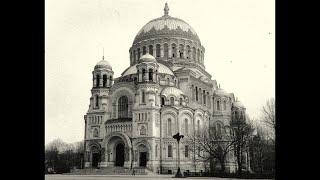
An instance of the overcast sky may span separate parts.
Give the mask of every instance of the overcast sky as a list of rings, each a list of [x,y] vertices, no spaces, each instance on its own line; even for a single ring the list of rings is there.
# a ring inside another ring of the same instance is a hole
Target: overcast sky
[[[164,3],[168,2],[170,16],[181,18],[195,29],[205,49],[204,62],[207,70],[227,92],[233,92],[246,107],[249,115],[254,118],[259,118],[261,107],[267,99],[275,96],[275,5],[273,0],[142,0],[46,0],[45,13],[45,116],[45,144],[58,137],[67,142],[81,141],[84,137],[84,116],[89,107],[90,90],[92,86],[92,71],[96,63],[102,59],[102,52],[104,47],[106,61],[110,62],[115,73],[114,77],[118,77],[129,65],[129,49],[138,31],[148,22],[163,15]]]

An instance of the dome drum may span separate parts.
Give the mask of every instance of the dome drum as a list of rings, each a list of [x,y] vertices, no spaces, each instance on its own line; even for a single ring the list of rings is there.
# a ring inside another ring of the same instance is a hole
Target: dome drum
[[[131,65],[138,63],[139,63],[140,56],[141,57],[147,53],[151,54],[152,55],[158,60],[176,60],[189,61],[193,62],[202,66],[204,65],[204,56],[205,48],[199,44],[197,43],[192,42],[183,40],[173,41],[172,40],[164,41],[147,40],[146,42],[141,43],[134,45],[131,47],[129,52]]]

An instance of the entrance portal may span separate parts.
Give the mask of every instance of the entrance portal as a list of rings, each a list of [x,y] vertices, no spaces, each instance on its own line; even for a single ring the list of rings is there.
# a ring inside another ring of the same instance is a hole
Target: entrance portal
[[[140,152],[140,161],[139,165],[142,167],[146,167],[147,163],[147,152]]]
[[[99,156],[100,158],[99,153],[93,153],[92,156],[92,166],[93,168],[97,168],[98,166],[99,158]]]
[[[119,166],[123,167],[124,165],[124,145],[120,143],[120,145],[119,143],[116,147],[116,159],[115,166]]]

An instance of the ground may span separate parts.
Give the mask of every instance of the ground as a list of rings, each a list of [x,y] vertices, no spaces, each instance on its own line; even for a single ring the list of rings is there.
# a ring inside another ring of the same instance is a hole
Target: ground
[[[155,176],[139,175],[135,176],[125,175],[109,175],[105,176],[101,175],[88,175],[84,176],[76,175],[45,175],[45,180],[111,180],[115,179],[124,180],[132,180],[134,176],[134,179],[138,179],[155,180],[160,180],[158,179],[165,180],[173,180],[172,175],[163,175]],[[224,180],[240,180],[242,179],[229,178],[225,178],[205,177],[189,177],[185,179],[188,180],[194,180],[205,179]]]

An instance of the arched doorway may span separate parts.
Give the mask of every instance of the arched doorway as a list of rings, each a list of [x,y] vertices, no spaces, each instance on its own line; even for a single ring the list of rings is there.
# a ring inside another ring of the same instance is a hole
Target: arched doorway
[[[144,144],[140,144],[138,147],[139,155],[139,166],[141,167],[145,167],[147,166],[148,156],[148,150],[147,148]]]
[[[92,159],[92,168],[97,168],[99,163],[101,159],[99,158],[101,157],[100,153],[100,149],[96,146],[95,145],[91,147]]]
[[[120,143],[116,146],[116,159],[115,166],[119,166],[123,167],[124,165],[124,159],[125,161],[124,154],[125,156],[124,151],[124,144]]]

